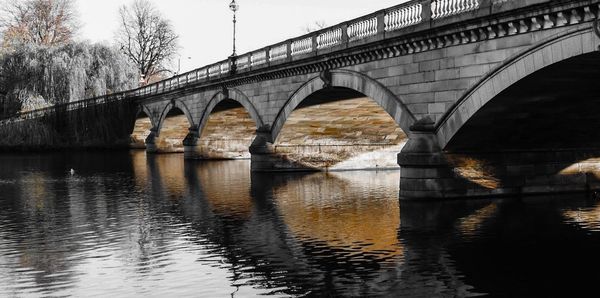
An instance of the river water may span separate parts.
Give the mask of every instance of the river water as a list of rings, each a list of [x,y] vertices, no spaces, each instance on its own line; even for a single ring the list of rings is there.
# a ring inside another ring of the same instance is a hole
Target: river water
[[[181,155],[146,156],[144,152],[120,152],[8,155],[0,155],[0,297],[74,296],[125,297],[252,297],[256,296],[289,297],[387,296],[395,297],[518,296],[576,296],[595,289],[600,276],[600,200],[582,195],[418,203],[398,202],[399,171],[366,171],[301,174],[251,174],[249,161],[184,162]]]

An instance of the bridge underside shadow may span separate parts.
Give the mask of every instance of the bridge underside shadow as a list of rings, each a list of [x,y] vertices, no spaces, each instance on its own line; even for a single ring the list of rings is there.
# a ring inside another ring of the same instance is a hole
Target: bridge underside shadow
[[[556,192],[587,191],[600,188],[600,102],[598,97],[600,93],[600,53],[595,52],[571,58],[542,69],[524,78],[503,91],[478,110],[457,132],[443,149],[437,165],[446,164],[435,169],[429,169],[430,179],[422,179],[424,170],[405,169],[401,183],[401,198],[437,198],[498,195],[530,194]]]
[[[570,59],[543,69],[513,85],[494,99],[466,123],[445,148],[448,152],[475,152],[548,150],[600,148],[600,57],[600,53],[593,53]]]

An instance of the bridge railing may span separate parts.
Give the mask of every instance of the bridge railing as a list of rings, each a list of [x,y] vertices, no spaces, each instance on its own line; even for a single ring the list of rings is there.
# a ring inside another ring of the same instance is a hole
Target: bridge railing
[[[355,42],[363,40],[376,35],[397,30],[419,24],[425,20],[423,11],[432,7],[432,0],[414,0],[326,28],[270,46],[237,56],[234,60],[230,58],[159,82],[148,85],[132,91],[131,95],[138,96],[163,93],[170,90],[173,86],[177,88],[192,83],[203,82],[233,74],[234,64],[236,73],[241,73],[268,67],[276,63],[281,63],[304,59],[308,56],[317,54],[321,51],[329,50],[337,46],[350,46]],[[439,0],[437,18],[449,15],[476,8],[471,3],[478,4],[481,0]]]
[[[468,12],[474,12],[464,18],[475,17],[480,17],[505,10],[514,9],[524,6],[549,2],[553,0],[530,0],[526,1],[508,0],[413,0],[348,21],[270,46],[224,60],[151,84],[132,90],[110,95],[123,98],[132,97],[144,97],[162,93],[188,86],[194,86],[199,84],[269,68],[274,65],[278,65],[298,61],[319,55],[388,38],[401,36],[406,33],[411,33],[418,29],[428,29],[435,26],[459,20],[447,20],[454,16],[463,15]],[[508,8],[501,8],[497,11],[493,11],[492,5],[509,2]],[[47,109],[27,112],[27,115],[38,114]],[[414,30],[409,27],[421,26]],[[93,102],[99,99],[88,99]]]

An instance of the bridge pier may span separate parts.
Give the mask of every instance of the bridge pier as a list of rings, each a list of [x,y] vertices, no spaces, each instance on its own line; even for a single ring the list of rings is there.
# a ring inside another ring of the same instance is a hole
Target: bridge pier
[[[200,137],[198,127],[194,126],[193,126],[189,128],[189,132],[186,136],[183,141],[184,151],[184,159],[197,159],[201,156],[200,155],[198,151],[198,142]]]
[[[150,133],[145,140],[146,149],[146,153],[153,154],[158,152],[158,147],[156,143],[156,139],[158,138],[158,129],[156,128],[151,128]]]
[[[263,172],[274,171],[278,162],[274,152],[274,148],[272,139],[272,135],[270,130],[263,130],[260,129],[256,131],[256,136],[251,145],[249,149],[251,156],[251,172]]]
[[[289,160],[283,155],[277,153],[273,141],[272,135],[270,129],[260,129],[255,133],[257,134],[249,149],[251,156],[251,170],[254,172],[275,172],[279,171],[283,172],[290,171],[317,171],[317,169],[310,168]]]
[[[460,192],[466,189],[465,182],[461,179],[457,178],[451,165],[447,162],[446,158],[439,145],[434,129],[434,122],[428,116],[410,127],[409,140],[398,155],[398,163],[401,169],[400,180],[400,192],[399,196],[401,200],[438,199],[444,198],[454,193]]]
[[[486,197],[495,196],[513,196],[573,192],[587,192],[600,189],[600,148],[568,149],[555,149],[501,150],[494,152],[445,152],[440,148],[432,123],[419,122],[411,127],[409,140],[398,157],[398,163],[401,168],[399,196],[401,200],[415,200]]]

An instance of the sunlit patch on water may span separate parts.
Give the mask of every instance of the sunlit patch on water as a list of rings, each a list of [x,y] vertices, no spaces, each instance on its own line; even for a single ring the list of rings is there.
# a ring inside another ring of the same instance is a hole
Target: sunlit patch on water
[[[497,189],[500,185],[500,181],[497,177],[492,166],[488,165],[485,161],[471,157],[456,154],[448,156],[450,164],[454,166],[454,172],[469,181],[477,184],[488,189]]]
[[[586,208],[582,208],[575,210],[568,210],[563,212],[563,215],[568,223],[572,223],[583,229],[590,231],[596,232],[600,232],[600,204],[590,207]]]

